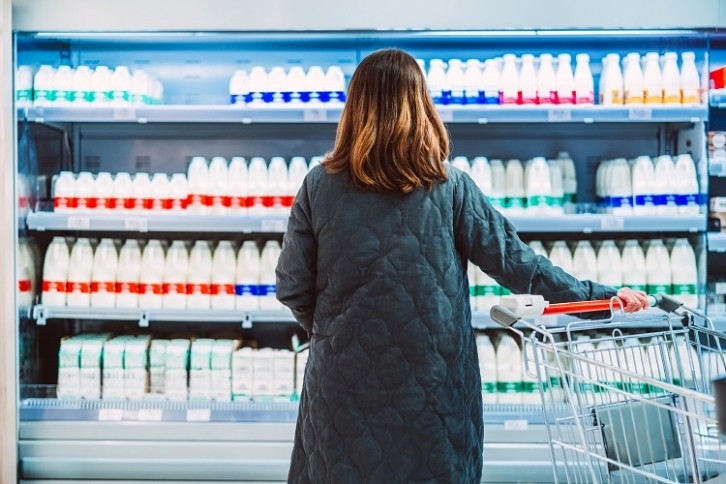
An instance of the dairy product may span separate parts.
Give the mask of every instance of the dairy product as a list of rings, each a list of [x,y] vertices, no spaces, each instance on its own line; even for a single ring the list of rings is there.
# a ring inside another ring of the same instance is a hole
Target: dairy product
[[[184,339],[172,339],[166,345],[166,353],[164,379],[164,395],[168,400],[177,401],[184,401],[188,399],[188,385],[187,387],[188,374],[187,370],[189,362],[190,352],[190,340]]]
[[[324,102],[324,98],[321,95],[321,91],[324,91],[325,79],[325,74],[321,66],[310,66],[306,75],[306,93],[309,93],[309,102]],[[307,97],[303,95],[303,101],[306,101]]]
[[[287,215],[292,205],[292,200],[285,197],[289,190],[289,183],[288,170],[284,158],[280,157],[273,157],[270,161],[268,172],[268,192],[263,198],[263,203],[269,214],[280,215]],[[284,202],[289,202],[289,205],[285,206]]]
[[[247,102],[246,96],[249,91],[249,76],[246,70],[236,70],[230,80],[229,86],[230,104],[243,104]]]
[[[130,100],[133,105],[140,105],[151,104],[152,102],[151,96],[152,82],[147,73],[142,69],[135,69],[132,74],[130,88]]]
[[[245,241],[239,251],[237,263],[235,293],[236,295],[236,308],[239,310],[255,310],[260,309],[259,293],[261,261],[260,260],[260,254],[256,244],[252,241]]]
[[[136,200],[133,193],[133,182],[130,174],[125,172],[121,172],[116,174],[113,187],[114,206],[116,211],[127,212],[133,211],[137,209]],[[140,205],[138,209],[142,208]]]
[[[476,281],[476,310],[489,313],[488,312],[494,305],[498,304],[502,290],[502,289],[496,281],[487,274],[477,268]]]
[[[521,104],[537,104],[537,95],[538,81],[537,72],[534,63],[534,56],[531,54],[524,54],[521,58],[522,62],[519,79],[519,99]]]
[[[212,373],[211,364],[214,340],[202,338],[193,341],[191,346],[189,376],[189,399],[193,401],[196,400],[211,400],[212,394]]]
[[[655,172],[653,164],[649,156],[639,156],[635,161],[632,171],[632,181],[633,203],[634,201],[633,212],[636,215],[654,215],[656,211],[654,196],[654,186]]]
[[[76,399],[80,399],[80,355],[82,346],[83,336],[64,337],[60,343],[60,347],[58,357],[58,367],[57,396],[59,400]]]
[[[132,80],[130,70],[125,66],[117,66],[111,77],[110,84],[110,96],[109,96],[111,104],[117,106],[124,106],[129,104],[131,100],[131,96]]]
[[[266,70],[261,66],[253,66],[250,72],[248,84],[248,89],[249,91],[246,97],[246,100],[251,103],[272,102],[272,96],[267,97],[267,84],[268,82]]]
[[[523,363],[522,355],[519,347],[514,339],[505,333],[503,333],[500,338],[496,348],[497,382],[497,403],[504,404],[515,404],[522,403]]]
[[[275,381],[275,375],[274,371],[275,365],[275,354],[270,348],[263,348],[256,352],[253,362],[254,383],[253,388],[253,393],[257,398],[266,399],[274,395]]]
[[[289,102],[293,102],[298,103],[302,102],[302,97],[306,90],[306,76],[304,70],[301,66],[294,66],[289,69],[287,80],[287,84],[290,91],[289,96]],[[287,102],[287,97],[283,93],[283,98]]]
[[[446,78],[447,78],[444,61],[440,59],[432,59],[429,63],[429,70],[427,74],[427,82],[429,91],[432,97],[433,102],[437,104],[441,104],[444,102],[443,91],[447,81]]]
[[[106,66],[99,65],[95,69],[91,78],[91,86],[93,95],[92,99],[92,103],[96,105],[105,105],[110,103],[112,97],[111,78],[112,75],[110,69]]]
[[[89,239],[85,238],[79,238],[75,243],[71,251],[69,263],[67,287],[67,306],[72,307],[90,307],[91,299],[91,288],[92,274],[94,262],[94,252]]]
[[[88,105],[93,101],[94,91],[93,93],[92,83],[93,71],[87,66],[78,66],[73,73],[71,84],[72,86],[72,102],[76,105]]]
[[[462,104],[480,104],[480,91],[483,95],[482,87],[482,71],[480,67],[480,62],[476,59],[468,59],[466,62],[466,66],[464,72],[463,82],[464,90],[463,88]]]
[[[633,193],[631,184],[632,180],[631,170],[627,160],[622,158],[614,160],[608,172],[606,190],[609,202],[609,212],[618,215],[632,215],[633,211],[632,203],[633,201]]]
[[[21,65],[17,68],[15,77],[16,93],[16,105],[20,108],[26,108],[31,106],[33,101],[33,72],[29,65]]]
[[[623,104],[623,78],[620,66],[620,55],[612,53],[607,55],[607,65],[604,70],[602,85],[600,96],[600,103],[604,105],[619,105]]]
[[[124,395],[126,399],[133,400],[139,400],[143,399],[147,386],[148,375],[147,371],[150,341],[150,336],[146,335],[139,335],[129,338],[126,342],[124,354]]]
[[[124,357],[126,345],[128,337],[122,336],[110,340],[105,343],[103,351],[103,375],[102,396],[104,400],[121,400],[125,397],[124,372]]]
[[[164,205],[164,210],[168,212],[177,214],[182,213],[186,210],[189,196],[189,188],[186,175],[181,173],[173,173],[171,177],[168,190],[169,195]]]
[[[564,204],[565,196],[564,192],[563,175],[561,168],[561,165],[557,159],[553,161],[549,162],[549,167],[551,191],[549,208],[550,214],[555,216],[564,214]]]
[[[191,161],[188,169],[187,176],[189,194],[188,207],[189,213],[196,214],[204,214],[208,213],[209,201],[209,167],[205,158],[200,156],[194,156]]]
[[[669,215],[678,213],[678,207],[676,201],[673,174],[675,169],[673,161],[671,157],[667,155],[663,155],[658,157],[655,163],[653,190],[656,210],[659,215]]]
[[[93,264],[91,288],[91,306],[98,308],[111,308],[115,307],[116,302],[115,298],[118,266],[118,256],[115,244],[111,239],[105,238],[100,241],[95,251],[93,260]]]
[[[627,240],[622,253],[622,285],[631,289],[645,291],[648,289],[647,284],[647,274],[645,256],[642,249],[637,240]]]
[[[75,192],[77,203],[77,210],[84,212],[93,210],[97,208],[97,200],[95,186],[95,181],[93,175],[89,172],[80,172],[76,180],[75,187]]]
[[[493,404],[497,402],[497,361],[494,347],[489,337],[484,334],[477,334],[476,340],[482,388],[482,399],[485,404]]]
[[[281,248],[277,241],[267,241],[263,248],[260,260],[259,294],[260,302],[260,309],[267,310],[281,310],[282,306],[276,298],[276,276],[275,271],[280,254]]]
[[[249,189],[248,180],[248,169],[246,160],[242,157],[233,157],[230,162],[228,169],[229,185],[229,194],[231,198],[231,202],[230,213],[238,215],[244,215],[247,211],[247,197]]]
[[[555,241],[549,254],[549,258],[553,265],[560,267],[567,273],[572,274],[573,272],[573,261],[572,254],[565,241]]]
[[[166,359],[166,350],[169,340],[155,339],[151,341],[148,354],[149,360],[149,392],[146,397],[154,397],[163,396],[165,387]]]
[[[506,191],[507,183],[506,170],[501,160],[492,160],[490,164],[492,180],[491,192],[487,194],[492,206],[498,210],[504,210],[507,202],[507,189]]]
[[[213,157],[209,167],[209,173],[208,177],[209,181],[208,189],[209,197],[207,204],[210,208],[212,214],[220,215],[229,213],[232,205],[232,199],[230,193],[230,188],[228,168],[226,159],[222,157]]]
[[[91,399],[95,400],[101,398],[101,379],[102,373],[101,366],[104,344],[109,337],[106,335],[90,335],[81,342],[80,365],[80,397],[84,399]]]
[[[671,185],[675,195],[675,199],[679,214],[683,214],[698,215],[700,210],[699,205],[699,188],[695,164],[690,154],[677,155],[672,175],[672,181]]]
[[[597,256],[590,242],[586,240],[580,240],[577,244],[573,257],[573,270],[572,275],[576,278],[582,280],[587,280],[596,281],[598,278],[598,267]]]
[[[540,255],[546,258],[548,257],[547,251],[541,241],[537,240],[535,240],[528,243],[529,247],[536,253],[534,254]]]
[[[254,395],[254,371],[256,351],[251,348],[245,347],[234,352],[232,362],[232,396],[233,400],[247,399]]]
[[[452,160],[451,165],[456,168],[470,175],[471,175],[471,168],[470,164],[468,160],[465,156],[457,156]]]
[[[500,104],[500,87],[502,83],[502,76],[498,65],[496,61],[492,59],[487,59],[484,63],[484,67],[481,78],[482,83],[479,100],[484,104]]]
[[[680,238],[676,240],[670,256],[671,281],[672,285],[672,293],[674,297],[688,307],[695,308],[698,306],[698,278],[696,258],[692,247],[686,238]]]
[[[247,203],[247,213],[251,216],[257,216],[264,215],[266,211],[264,198],[268,196],[269,189],[268,174],[268,169],[264,159],[259,157],[255,157],[251,159],[248,174],[248,185],[249,189]]]
[[[153,204],[151,179],[148,173],[136,173],[133,178],[132,187],[132,195],[135,200],[134,205],[134,209],[138,211],[139,210],[148,211],[152,210]]]
[[[148,240],[148,242],[143,250],[141,263],[142,269],[139,276],[139,308],[161,308],[162,306],[164,277],[165,273],[165,256],[164,249],[159,240]]]
[[[68,105],[72,103],[74,99],[73,80],[73,71],[70,66],[64,65],[60,65],[55,73],[54,80],[54,101],[56,105]]]
[[[211,309],[232,310],[235,308],[235,292],[236,270],[237,263],[233,245],[231,241],[220,241],[214,252],[212,261],[211,284]]]
[[[627,105],[637,104],[635,105],[643,104],[645,100],[644,95],[644,87],[643,72],[641,66],[640,55],[637,53],[629,53],[625,59],[624,82],[624,103]]]
[[[163,295],[162,304],[164,308],[173,309],[185,309],[187,306],[187,287],[189,271],[189,256],[186,246],[183,241],[177,241],[173,242],[167,253],[164,267],[163,286]]]
[[[54,190],[53,197],[54,211],[60,213],[68,213],[77,210],[78,202],[76,195],[76,181],[75,176],[70,172],[64,171],[59,174],[54,183]]]
[[[17,280],[18,284],[17,291],[17,302],[19,306],[29,306],[33,304],[36,282],[36,272],[33,251],[27,239],[23,237],[19,239],[18,246]]]
[[[663,104],[663,81],[659,61],[659,57],[657,52],[648,52],[645,57],[645,64],[643,76],[644,92],[644,99],[646,104]]]
[[[590,104],[594,104],[595,100],[593,76],[590,67],[590,58],[588,54],[581,53],[576,55],[576,66],[574,75],[575,95],[575,100],[576,104],[582,104],[586,105]]]
[[[507,212],[511,215],[520,215],[524,213],[525,205],[524,174],[522,165],[519,160],[513,159],[508,162],[506,166],[506,194]]]
[[[211,363],[211,397],[216,401],[232,401],[232,360],[234,351],[238,348],[240,341],[236,340],[227,340],[223,339],[214,341],[212,350]]]
[[[150,186],[150,199],[149,210],[159,213],[172,209],[173,203],[171,195],[171,189],[169,179],[165,173],[155,173],[151,179]]]
[[[34,105],[43,107],[52,105],[55,101],[54,72],[52,67],[49,65],[41,65],[39,69],[35,74],[33,80],[33,91]]]
[[[211,287],[212,255],[208,243],[202,240],[197,240],[192,248],[189,259],[186,290],[187,298],[187,307],[190,309],[209,309],[211,306]]]
[[[557,103],[558,99],[555,78],[555,71],[553,65],[553,58],[551,54],[542,54],[539,58],[539,68],[537,78],[537,100],[538,104],[552,104]]]
[[[647,287],[648,294],[656,294],[661,293],[670,294],[672,290],[670,259],[668,252],[662,240],[655,239],[650,242],[646,255]]]
[[[545,215],[550,214],[552,205],[551,194],[552,192],[549,165],[544,157],[538,157],[533,159],[527,167],[526,180],[526,194],[527,198],[526,202],[527,212],[534,215],[540,214]]]
[[[492,177],[491,168],[486,157],[475,157],[472,162],[471,167],[471,177],[480,190],[489,197],[492,192]]]
[[[307,163],[303,157],[296,156],[292,158],[289,165],[288,182],[288,187],[284,198],[283,199],[283,206],[291,208],[294,202],[295,197],[302,185],[308,171]]]
[[[289,398],[295,393],[294,383],[295,373],[295,368],[294,353],[287,350],[274,351],[273,357],[274,359],[273,363],[274,379],[275,384],[272,392],[273,396]]]
[[[701,83],[695,61],[695,52],[682,52],[682,62],[680,76],[681,98],[683,104],[701,104],[701,95],[700,93]]]
[[[69,250],[65,238],[56,236],[53,239],[47,250],[44,262],[42,288],[42,301],[45,306],[66,306],[66,301],[67,281],[70,258]]]
[[[558,66],[556,75],[557,97],[557,103],[567,105],[576,103],[576,89],[575,78],[572,70],[570,54],[563,53],[558,55]]]
[[[443,92],[444,104],[454,104],[459,105],[463,104],[465,100],[464,98],[465,84],[464,73],[461,59],[451,59],[448,63],[448,68],[446,72],[446,78]]]
[[[620,251],[612,240],[604,240],[598,251],[597,258],[598,275],[597,280],[601,284],[616,288],[623,286],[623,277]]]
[[[116,208],[116,199],[114,195],[114,181],[112,175],[107,172],[101,172],[96,175],[94,190],[96,201],[96,212],[113,212]]]
[[[516,56],[513,54],[505,54],[503,57],[503,65],[501,75],[501,104],[517,104],[521,103],[520,92],[520,76],[516,61]]]
[[[677,60],[679,55],[675,52],[665,52],[662,74],[663,96],[663,104],[681,104],[681,78]]]
[[[116,307],[123,308],[134,308],[139,306],[139,283],[142,264],[142,253],[137,240],[129,239],[124,244],[120,252],[117,274],[116,291]]]

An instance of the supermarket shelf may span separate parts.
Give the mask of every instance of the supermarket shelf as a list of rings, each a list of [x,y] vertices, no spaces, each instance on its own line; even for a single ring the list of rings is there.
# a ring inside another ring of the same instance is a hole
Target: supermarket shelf
[[[717,159],[719,160],[709,159],[709,175],[715,177],[726,177],[726,159]]]
[[[709,98],[710,106],[716,108],[726,108],[726,89],[712,89],[709,94]]]
[[[308,106],[263,106],[259,107],[216,105],[177,105],[122,107],[91,107],[83,106],[33,107],[18,110],[18,118],[38,122],[101,122],[150,123],[239,123],[243,124],[260,123],[337,123],[342,112],[342,106],[330,106],[321,104]],[[455,123],[520,123],[525,122],[540,123],[561,122],[584,123],[613,122],[683,122],[694,123],[707,119],[708,111],[707,106],[657,106],[649,107],[575,106],[493,106],[437,106],[443,121]]]
[[[708,244],[708,250],[711,252],[726,252],[726,233],[720,232],[721,233],[711,232],[707,234]]]
[[[287,223],[287,217],[280,216],[253,217],[233,215],[208,215],[100,214],[67,214],[48,212],[35,212],[28,214],[27,223],[29,229],[39,231],[104,231],[144,233],[149,232],[238,233],[284,233]],[[706,230],[706,217],[699,215],[653,216],[631,216],[627,217],[596,214],[580,214],[559,216],[509,216],[508,218],[520,232],[541,233],[561,233],[636,232],[697,232]]]

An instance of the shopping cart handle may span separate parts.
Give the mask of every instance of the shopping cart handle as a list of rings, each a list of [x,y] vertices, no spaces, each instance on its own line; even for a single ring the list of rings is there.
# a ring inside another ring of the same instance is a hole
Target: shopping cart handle
[[[491,318],[496,322],[506,328],[510,327],[521,319],[508,309],[500,305],[496,305],[491,308],[490,313]]]
[[[551,304],[543,310],[542,315],[551,315],[581,313],[608,311],[621,308],[621,303],[618,298],[600,300]],[[658,308],[669,313],[674,311],[682,306],[682,303],[666,295],[660,294],[648,296],[649,307]]]

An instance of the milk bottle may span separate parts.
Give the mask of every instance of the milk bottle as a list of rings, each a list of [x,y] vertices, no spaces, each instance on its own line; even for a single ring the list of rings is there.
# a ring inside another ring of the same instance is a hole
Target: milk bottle
[[[476,308],[479,311],[488,312],[494,305],[498,304],[501,293],[501,287],[496,282],[496,281],[487,274],[477,268]]]
[[[617,289],[623,285],[623,280],[621,258],[620,253],[613,240],[605,240],[600,246],[597,257],[598,275],[597,282]]]
[[[168,185],[168,198],[165,202],[164,209],[167,213],[179,214],[185,212],[189,194],[188,182],[185,174],[179,173],[173,173]]]
[[[149,240],[143,251],[141,263],[142,269],[139,276],[139,308],[162,308],[164,274],[165,270],[165,256],[164,249],[159,240]]]
[[[66,305],[67,280],[69,268],[70,256],[68,246],[64,237],[54,237],[46,252],[43,269],[42,296],[43,305],[57,307]]]
[[[508,162],[506,168],[506,186],[507,210],[510,215],[524,215],[525,205],[524,174],[522,165],[519,160],[513,159]]]
[[[264,199],[268,196],[269,189],[268,176],[268,169],[264,159],[259,157],[253,157],[248,170],[249,196],[247,201],[248,215],[253,216],[258,216],[265,215],[267,211],[265,205]]]
[[[612,164],[608,173],[607,187],[610,203],[610,213],[623,216],[632,215],[633,211],[632,205],[633,195],[631,184],[631,170],[627,160],[621,158],[615,160]]]
[[[507,187],[507,179],[504,165],[501,160],[492,160],[490,164],[492,176],[492,184],[491,191],[488,195],[490,201],[493,207],[500,211],[505,209],[506,205]]]
[[[283,206],[283,197],[287,194],[289,183],[288,170],[284,158],[280,157],[273,157],[270,162],[268,174],[268,190],[267,197],[264,197],[264,205],[270,215],[287,215],[289,212],[289,207]]]
[[[536,240],[529,242],[528,246],[536,253],[534,254],[540,255],[546,258],[548,257],[547,251],[541,241],[537,240]]]
[[[73,71],[70,66],[63,65],[58,67],[58,69],[55,73],[54,79],[55,101],[55,105],[70,105],[73,101],[74,93],[72,83],[73,75]]]
[[[286,88],[287,76],[283,68],[279,66],[275,66],[270,71],[268,75],[267,86],[267,90],[272,96],[272,101],[265,101],[270,102],[279,103],[283,102],[283,92]]]
[[[622,285],[631,289],[645,291],[647,290],[647,274],[645,256],[641,247],[637,240],[628,240],[625,244],[622,255]]]
[[[469,59],[466,63],[466,69],[464,73],[464,89],[463,104],[480,104],[480,91],[482,83],[482,73],[479,61],[475,59]]]
[[[306,76],[302,66],[292,66],[288,72],[287,81],[290,91],[290,97],[289,102],[298,103],[302,101],[302,95],[306,90]]]
[[[37,106],[43,107],[52,105],[55,101],[54,72],[52,67],[48,65],[41,65],[39,69],[36,73],[33,80],[34,98],[34,105]]]
[[[91,299],[91,290],[92,274],[94,262],[94,251],[88,238],[78,238],[71,251],[68,272],[68,280],[66,288],[67,292],[67,306],[72,307],[90,307]]]
[[[531,54],[525,54],[521,56],[522,63],[519,80],[519,91],[521,104],[536,104],[537,100],[537,72],[534,63],[534,56]]]
[[[646,54],[643,78],[644,84],[644,98],[646,104],[663,104],[663,84],[659,60],[658,52],[650,52]]]
[[[563,182],[563,175],[561,170],[559,160],[552,160],[549,164],[551,190],[550,203],[550,214],[555,216],[564,215],[564,200],[565,199]]]
[[[135,209],[137,210],[150,211],[153,206],[151,179],[148,173],[136,173],[134,176],[132,186],[133,196],[135,200]]]
[[[497,362],[495,350],[490,338],[485,334],[477,334],[476,339],[477,349],[482,387],[482,395],[483,403],[488,404],[495,404],[497,401]]]
[[[26,108],[32,106],[33,94],[33,73],[31,67],[26,65],[20,65],[16,72],[16,104],[18,108]]]
[[[111,99],[111,70],[106,66],[97,66],[91,78],[91,85],[93,93],[92,103],[96,105],[105,105],[109,103]]]
[[[576,100],[576,90],[575,80],[571,64],[571,55],[564,53],[558,55],[558,67],[556,76],[557,96],[557,103],[567,105],[574,104]]]
[[[522,403],[523,362],[521,351],[515,340],[507,334],[503,333],[500,338],[496,350],[497,378],[497,403],[502,404],[518,404]]]
[[[263,66],[254,66],[250,72],[248,88],[249,92],[247,98],[249,102],[253,103],[272,102],[272,95],[267,93],[267,86],[268,82],[267,73]]]
[[[103,238],[97,247],[94,254],[91,287],[91,306],[95,308],[111,308],[115,307],[115,299],[118,265],[118,256],[116,247],[111,239]]]
[[[558,161],[563,173],[563,187],[566,207],[570,206],[576,202],[577,186],[577,180],[575,164],[568,152],[560,152],[558,155]]]
[[[97,212],[107,213],[115,211],[116,205],[116,199],[114,195],[114,181],[111,174],[107,172],[101,172],[96,176],[94,189],[97,207]]]
[[[328,102],[345,102],[345,76],[340,66],[329,66],[325,75],[324,88],[328,95]]]
[[[490,196],[492,192],[492,175],[490,166],[486,157],[477,157],[472,161],[471,175],[474,182],[481,191],[488,196]]]
[[[260,299],[259,295],[260,275],[261,264],[259,251],[255,242],[251,241],[245,241],[242,246],[239,252],[237,262],[235,293],[236,295],[236,309],[247,311],[260,309]]]
[[[116,292],[116,307],[123,308],[135,308],[139,306],[139,285],[142,262],[142,253],[137,240],[130,239],[125,242],[120,251],[117,275]],[[145,265],[145,270],[149,269]]]
[[[428,89],[429,89],[433,102],[437,104],[443,104],[444,102],[443,92],[447,82],[446,77],[447,78],[444,61],[440,59],[432,59],[429,64],[429,70],[427,76]]]
[[[549,166],[545,158],[541,157],[537,157],[533,159],[528,167],[526,183],[527,205],[527,213],[534,215],[546,215],[551,213],[551,192],[552,194]]]
[[[279,243],[276,241],[268,241],[263,248],[261,256],[260,269],[260,309],[266,310],[282,310],[282,305],[276,300],[276,276],[275,271],[281,250]]]
[[[607,183],[609,171],[609,167],[612,163],[612,161],[603,161],[598,166],[596,173],[596,187],[597,205],[607,210],[610,208],[610,203]]]
[[[672,176],[672,184],[674,191],[679,214],[699,215],[699,190],[695,165],[690,153],[677,156]]]
[[[212,261],[211,292],[211,305],[212,309],[225,310],[235,310],[235,292],[236,270],[237,263],[233,245],[231,241],[220,241],[217,246],[214,252]]]
[[[17,290],[17,302],[18,306],[29,306],[33,304],[34,292],[36,281],[36,275],[35,264],[31,248],[26,238],[20,238],[18,245],[18,253],[17,276],[18,283]]]
[[[572,254],[565,241],[555,241],[550,252],[549,258],[552,264],[559,267],[569,274],[573,274],[573,259]]]
[[[650,157],[646,156],[639,156],[635,161],[632,171],[632,188],[634,201],[633,212],[636,215],[654,215],[656,211],[654,200],[654,189],[653,184],[655,177],[654,167]]]
[[[150,206],[149,210],[158,214],[163,212],[172,208],[172,200],[170,190],[170,183],[166,174],[162,173],[155,173],[151,179],[150,186]]]
[[[450,104],[460,105],[464,103],[464,97],[465,83],[463,65],[461,59],[451,59],[448,63],[448,68],[446,74],[446,79],[443,93],[444,99],[448,98]]]
[[[306,83],[307,87],[305,91],[309,92],[309,100],[312,102],[318,102],[322,101],[320,94],[324,89],[325,81],[325,76],[324,72],[320,66],[311,66],[308,71],[306,77]]]
[[[482,74],[482,85],[481,89],[483,96],[480,96],[480,102],[487,104],[500,104],[500,89],[502,82],[502,76],[498,65],[496,61],[492,59],[487,59],[484,64],[484,68]]]
[[[208,213],[209,201],[209,167],[205,158],[200,156],[193,157],[189,166],[187,175],[189,194],[188,210],[190,214],[202,215]]]
[[[620,55],[612,53],[607,55],[607,66],[605,70],[602,88],[600,96],[601,98],[601,104],[608,105],[619,105],[623,104],[623,78],[620,66]]]
[[[73,74],[72,81],[72,87],[73,93],[72,95],[73,103],[77,105],[89,105],[93,100],[94,91],[93,93],[92,83],[93,71],[87,66],[78,66]]]
[[[130,212],[136,210],[136,199],[133,194],[133,182],[130,174],[125,172],[121,172],[116,174],[114,181],[113,191],[114,203],[117,211],[124,212]]]
[[[681,104],[681,77],[677,61],[679,55],[675,52],[666,52],[664,61],[662,74],[663,88],[663,104]]]
[[[471,175],[471,168],[468,159],[464,156],[457,156],[451,161],[452,166],[460,170],[469,175]]]
[[[588,240],[580,240],[577,244],[573,257],[573,270],[572,275],[579,280],[585,280],[596,281],[598,278],[598,265],[596,253]]]
[[[75,182],[77,205],[77,210],[83,212],[94,211],[97,207],[97,199],[95,195],[95,181],[93,175],[89,172],[80,172]]]
[[[131,79],[131,84],[130,93],[131,103],[135,105],[143,105],[151,103],[150,95],[151,81],[146,72],[142,69],[134,69]]]
[[[672,289],[670,258],[667,250],[661,239],[655,239],[650,242],[646,255],[647,287],[648,294],[656,294],[661,293],[670,294]]]
[[[58,213],[67,213],[75,211],[77,208],[78,203],[76,195],[76,180],[72,172],[63,171],[59,175],[54,184],[54,191],[53,195],[54,207],[54,211]]]
[[[246,70],[236,70],[230,80],[229,86],[230,104],[235,105],[243,105],[246,101],[246,97],[249,91],[249,76]]]
[[[628,105],[637,104],[635,105],[644,104],[644,86],[643,73],[641,66],[640,55],[637,53],[629,53],[625,59],[624,84],[624,103]]]
[[[520,75],[516,63],[517,57],[513,54],[505,54],[503,57],[504,64],[503,65],[501,77],[501,104],[520,104]]]
[[[684,52],[682,55],[682,63],[680,75],[680,81],[682,100],[682,104],[691,104],[696,105],[701,103],[700,89],[701,83],[695,61],[695,52]]]
[[[189,258],[186,246],[183,241],[177,241],[173,242],[167,253],[164,267],[163,282],[163,307],[169,309],[185,309],[187,306],[187,285],[189,270]]]
[[[323,158],[319,156],[311,157],[308,168],[308,172],[309,172],[314,168],[322,163],[323,159]]]
[[[193,247],[189,259],[187,281],[187,307],[190,309],[209,309],[211,306],[211,287],[212,255],[208,243],[202,240],[197,240]]]
[[[575,102],[579,105],[589,105],[594,104],[595,100],[594,91],[594,82],[592,73],[590,67],[590,58],[588,54],[581,53],[576,56],[576,66],[574,75],[575,93]]]
[[[117,66],[111,77],[110,86],[110,100],[113,106],[125,106],[129,104],[131,100],[131,74],[129,70],[126,66]]]
[[[304,158],[298,156],[291,159],[289,168],[288,187],[283,202],[284,207],[289,211],[293,204],[296,194],[300,189],[307,174],[308,169],[307,164]]]
[[[226,159],[222,157],[214,157],[209,166],[209,188],[208,192],[210,196],[209,204],[211,207],[211,213],[217,215],[221,215],[229,213],[231,206],[231,202],[228,167]]]
[[[692,308],[698,307],[698,279],[696,259],[693,249],[686,238],[680,238],[676,240],[670,256],[672,289],[674,297],[685,305]]]
[[[555,71],[553,65],[553,58],[551,54],[546,53],[539,56],[540,62],[537,80],[537,100],[538,104],[552,104],[557,102],[557,93],[555,77]]]
[[[248,170],[247,163],[244,157],[233,157],[230,162],[228,170],[229,188],[229,194],[231,198],[231,204],[230,213],[237,215],[245,215],[247,211],[248,175]]]
[[[676,203],[675,192],[675,187],[673,187],[673,173],[675,168],[672,158],[667,155],[662,155],[657,158],[655,165],[653,191],[657,213],[660,215],[673,215],[678,213],[678,207]]]

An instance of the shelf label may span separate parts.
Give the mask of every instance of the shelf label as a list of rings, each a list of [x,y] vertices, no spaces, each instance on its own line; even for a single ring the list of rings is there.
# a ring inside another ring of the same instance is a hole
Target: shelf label
[[[186,422],[209,422],[211,419],[211,409],[188,409],[186,413]]]
[[[306,109],[303,113],[303,120],[307,122],[322,122],[327,121],[327,110],[323,109]]]
[[[122,421],[123,417],[123,409],[117,409],[107,408],[105,409],[99,409],[98,414],[98,420],[101,421],[114,421],[112,422]]]
[[[628,112],[628,119],[630,120],[639,121],[652,120],[652,108],[631,108]]]
[[[286,222],[283,220],[262,220],[261,225],[261,231],[263,232],[278,233],[285,232],[286,228]]]
[[[124,219],[124,229],[128,231],[148,232],[148,219],[143,217],[129,217]]]
[[[623,231],[625,226],[624,219],[623,217],[605,217],[601,219],[601,231]]]
[[[511,431],[526,431],[528,428],[528,420],[505,420],[504,423],[504,430]]]
[[[160,409],[140,409],[138,416],[138,421],[149,422],[160,422],[162,419],[163,411]]]
[[[90,228],[90,217],[86,216],[69,216],[67,219],[67,228],[75,230],[86,230]]]
[[[136,121],[136,109],[132,107],[128,107],[126,108],[114,108],[112,114],[112,119],[115,121]]]
[[[567,122],[572,121],[572,110],[568,109],[552,109],[548,111],[548,122]]]

